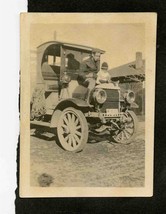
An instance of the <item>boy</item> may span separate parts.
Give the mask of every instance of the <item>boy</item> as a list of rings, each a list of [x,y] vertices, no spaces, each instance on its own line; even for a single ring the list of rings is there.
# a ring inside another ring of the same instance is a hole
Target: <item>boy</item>
[[[107,83],[109,83],[111,81],[111,77],[108,71],[108,64],[105,62],[103,62],[101,68],[101,70],[97,73],[97,77],[96,84]]]

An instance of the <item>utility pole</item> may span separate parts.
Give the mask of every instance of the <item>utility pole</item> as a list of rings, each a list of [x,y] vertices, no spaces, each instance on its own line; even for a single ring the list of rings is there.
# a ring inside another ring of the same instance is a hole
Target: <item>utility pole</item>
[[[54,31],[54,40],[58,39],[55,37],[57,37],[57,33],[58,32]]]

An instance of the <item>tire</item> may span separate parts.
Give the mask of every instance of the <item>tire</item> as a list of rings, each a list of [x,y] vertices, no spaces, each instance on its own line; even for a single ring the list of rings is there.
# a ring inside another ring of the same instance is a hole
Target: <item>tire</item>
[[[119,131],[118,129],[115,133],[114,131],[114,135],[111,136],[111,140],[112,140],[117,143],[126,144],[132,143],[131,142],[135,137],[138,127],[138,122],[137,117],[133,111],[129,111],[125,113],[126,118],[130,120],[129,121],[125,123],[125,127],[124,129]]]
[[[64,150],[72,152],[77,152],[82,151],[86,144],[88,140],[88,125],[86,119],[84,115],[81,111],[71,107],[64,109],[58,121],[58,124],[56,130],[56,141]]]

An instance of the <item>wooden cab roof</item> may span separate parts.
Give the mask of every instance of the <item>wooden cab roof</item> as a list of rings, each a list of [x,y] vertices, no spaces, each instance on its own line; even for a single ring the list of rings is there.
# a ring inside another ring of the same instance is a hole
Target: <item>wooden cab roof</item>
[[[63,46],[65,49],[65,47],[70,49],[79,51],[83,51],[91,53],[94,52],[98,52],[102,54],[106,52],[105,51],[97,48],[92,48],[94,47],[87,46],[76,44],[64,42],[56,41],[48,41],[50,42],[46,42],[37,47],[37,49],[41,49],[40,50],[42,49],[44,51],[48,46],[52,45]]]

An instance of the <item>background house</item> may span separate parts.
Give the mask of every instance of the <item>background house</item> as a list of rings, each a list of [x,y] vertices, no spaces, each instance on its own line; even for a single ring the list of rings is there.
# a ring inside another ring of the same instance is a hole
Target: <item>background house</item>
[[[117,67],[109,70],[109,72],[111,76],[113,81],[119,81],[119,85],[123,91],[130,89],[134,91],[136,95],[136,102],[139,106],[139,108],[134,111],[137,112],[135,113],[144,115],[145,113],[145,60],[142,59],[142,53],[140,52],[136,52],[136,60],[132,62]]]

